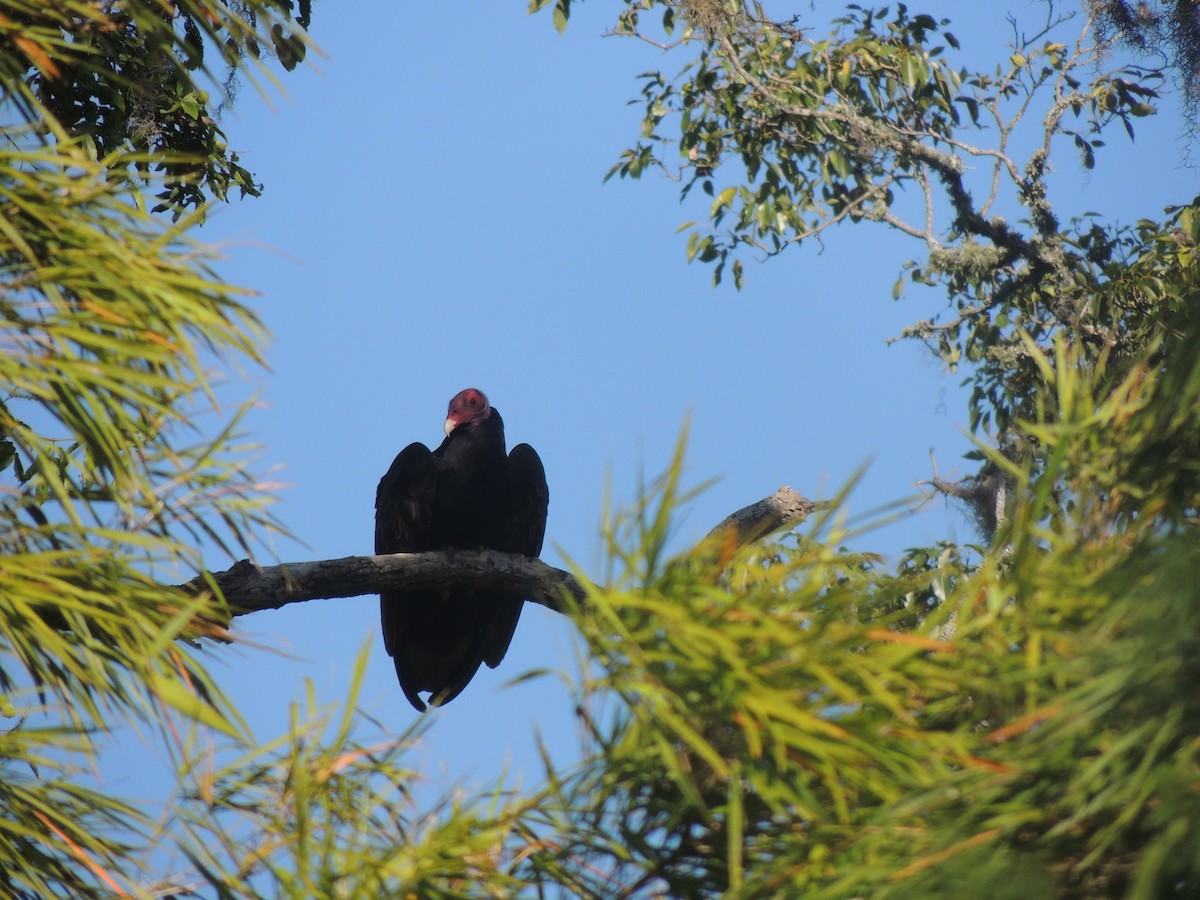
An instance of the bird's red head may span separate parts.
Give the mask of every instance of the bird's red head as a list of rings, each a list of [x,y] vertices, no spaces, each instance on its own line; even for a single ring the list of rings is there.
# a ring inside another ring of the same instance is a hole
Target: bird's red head
[[[491,412],[491,408],[485,395],[477,389],[470,388],[462,391],[455,395],[450,402],[444,428],[447,436],[457,427],[464,424],[476,424],[487,418]]]

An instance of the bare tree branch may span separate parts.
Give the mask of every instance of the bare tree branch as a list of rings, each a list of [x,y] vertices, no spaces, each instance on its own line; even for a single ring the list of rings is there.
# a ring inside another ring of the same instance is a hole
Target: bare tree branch
[[[384,591],[411,591],[450,587],[499,589],[509,591],[557,612],[566,612],[568,596],[576,603],[586,602],[588,588],[573,575],[536,559],[489,550],[471,551],[457,550],[444,552],[402,553],[374,556],[359,556],[261,566],[244,559],[226,571],[202,575],[182,586],[193,593],[219,588],[235,617],[303,601],[369,595]],[[775,531],[798,524],[823,503],[808,500],[787,486],[772,495],[731,514],[711,531],[708,538],[727,535],[734,546],[756,541]]]
[[[382,591],[428,590],[438,587],[508,589],[557,612],[565,612],[564,597],[568,595],[581,602],[586,598],[586,589],[572,574],[521,555],[489,550],[457,550],[443,552],[401,553],[373,556],[355,556],[261,567],[245,559],[224,572],[208,574],[225,597],[235,616],[282,607],[295,602],[376,594]],[[191,590],[202,590],[207,586],[202,576],[187,584]]]
[[[728,533],[735,534],[735,544],[739,545],[754,542],[777,530],[794,526],[805,520],[813,510],[828,507],[828,502],[808,500],[788,486],[782,486],[774,494],[729,515],[709,532],[708,539],[716,538]]]

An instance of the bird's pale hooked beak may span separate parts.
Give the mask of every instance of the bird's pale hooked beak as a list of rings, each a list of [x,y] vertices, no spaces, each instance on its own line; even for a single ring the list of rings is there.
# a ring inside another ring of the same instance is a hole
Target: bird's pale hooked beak
[[[459,423],[452,417],[448,417],[444,423],[444,429],[446,436],[449,436]]]

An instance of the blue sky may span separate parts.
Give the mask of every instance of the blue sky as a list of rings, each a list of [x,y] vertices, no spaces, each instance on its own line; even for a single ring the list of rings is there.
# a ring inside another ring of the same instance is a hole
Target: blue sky
[[[606,480],[618,507],[634,501],[638,470],[657,474],[667,463],[685,417],[692,416],[687,470],[693,482],[721,479],[689,505],[679,536],[681,548],[728,513],[787,484],[813,498],[831,495],[865,462],[872,463],[849,505],[857,513],[914,495],[914,483],[929,476],[932,447],[942,475],[966,471],[966,392],[918,346],[884,344],[906,324],[945,306],[941,295],[914,293],[893,303],[890,290],[902,263],[922,248],[875,225],[836,229],[823,243],[747,269],[746,290],[713,289],[708,267],[687,264],[678,225],[707,208],[679,204],[677,185],[661,177],[601,184],[605,172],[638,135],[637,73],[657,67],[673,74],[686,59],[632,41],[602,37],[619,5],[580,4],[564,37],[518,2],[461,5],[360,2],[352,12],[316,3],[312,35],[325,54],[281,81],[287,96],[246,86],[223,122],[232,145],[265,186],[264,196],[218,208],[199,236],[222,247],[221,275],[258,293],[252,302],[272,332],[269,368],[230,385],[230,397],[257,393],[261,403],[246,424],[272,477],[287,483],[275,511],[306,546],[281,540],[273,550],[284,561],[371,553],[375,486],[397,452],[410,441],[439,442],[447,400],[464,386],[480,387],[504,415],[510,443],[532,442],[546,465],[551,498],[544,559],[561,565],[564,553],[595,573],[599,558],[599,523]],[[538,782],[535,730],[564,761],[574,757],[577,741],[568,692],[553,677],[504,686],[528,669],[574,669],[572,626],[553,613],[528,605],[508,656],[499,671],[482,670],[462,696],[437,713],[412,758],[435,784],[487,784],[503,771],[528,785]],[[404,700],[378,636],[377,599],[366,597],[304,604],[240,619],[238,631],[271,649],[219,648],[205,654],[263,741],[279,733],[307,678],[326,703],[344,698],[357,651],[374,641],[362,705],[391,734],[405,731],[417,715]],[[1183,122],[1169,113],[1141,128],[1132,153],[1116,128],[1095,172],[1083,173],[1069,147],[1058,148],[1055,200],[1071,211],[1091,209],[1129,221],[1196,194],[1196,172],[1183,166]],[[937,3],[920,8],[952,12],[966,63],[1008,59],[1004,5]],[[972,535],[963,519],[939,501],[858,543],[894,556],[905,547]],[[820,36],[840,5],[800,3],[796,9]],[[140,783],[125,773],[117,787],[137,796]]]

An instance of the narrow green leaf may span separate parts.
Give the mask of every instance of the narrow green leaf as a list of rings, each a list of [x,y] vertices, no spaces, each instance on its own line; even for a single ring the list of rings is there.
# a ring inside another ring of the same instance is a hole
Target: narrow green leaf
[[[553,24],[557,31],[561,34],[565,31],[568,23],[570,12],[570,0],[557,0],[553,14]]]

